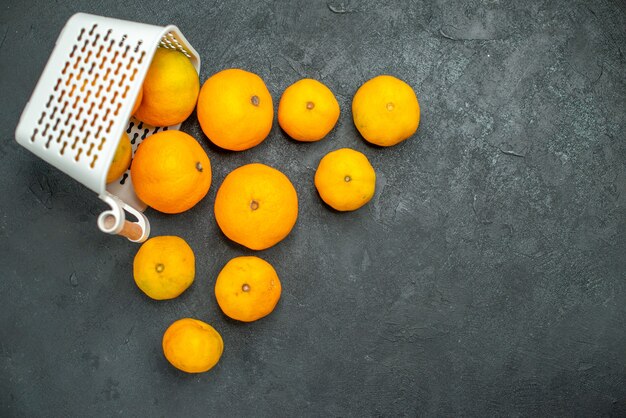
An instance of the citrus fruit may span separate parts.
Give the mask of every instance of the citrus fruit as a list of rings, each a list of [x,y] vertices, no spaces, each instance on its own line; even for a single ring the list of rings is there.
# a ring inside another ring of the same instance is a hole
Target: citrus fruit
[[[143,97],[143,88],[142,86],[139,90],[139,92],[132,109],[131,114],[132,115],[134,115],[139,107],[142,101]]]
[[[199,80],[198,75],[190,60],[181,52],[174,50],[162,48],[157,48],[156,52],[145,77],[143,84],[143,98],[134,116],[145,123],[155,126],[169,126],[179,124],[188,118],[195,108],[199,90]]]
[[[357,90],[352,103],[352,112],[355,125],[365,140],[371,143],[381,146],[393,146],[413,135],[418,128],[420,117],[420,107],[414,91],[408,84],[397,78],[387,75],[380,75],[366,82]]]
[[[195,257],[191,248],[182,238],[174,236],[158,236],[145,241],[141,246],[134,259],[133,266],[133,272],[135,283],[145,294],[153,299],[160,300],[171,299],[177,297],[191,285],[195,276]]]
[[[132,147],[130,139],[126,133],[123,133],[121,137],[113,157],[111,164],[107,173],[106,183],[110,183],[122,176],[122,175],[128,168],[130,164],[132,156]]]
[[[178,369],[188,373],[199,373],[208,371],[217,364],[223,352],[223,341],[219,333],[210,325],[202,321],[191,318],[183,318],[172,323],[165,332],[163,336],[162,343],[163,352],[166,358],[172,365]]]
[[[166,130],[150,136],[141,143],[137,149],[131,168],[131,176],[135,191],[138,197],[148,205],[157,210],[166,213],[178,213],[188,210],[200,201],[207,193],[211,184],[211,167],[209,157],[197,141],[189,135],[183,132],[175,130]]]
[[[264,82],[258,75],[239,69],[227,69],[215,74],[205,81],[198,97],[197,114],[202,130],[211,141],[218,146],[228,150],[239,151],[251,148],[262,142],[267,136],[271,130],[273,117],[273,105],[272,98]]]
[[[218,303],[224,314],[233,319],[245,322],[251,322],[266,316],[273,311],[281,295],[281,284],[277,274],[271,264],[260,258],[254,256],[232,258],[223,268],[219,274],[215,284],[215,295]]]
[[[349,211],[358,209],[370,201],[374,194],[376,175],[372,166],[365,155],[357,151],[347,148],[343,148],[326,154],[321,160],[315,174],[315,185],[323,201],[333,208],[340,211]]]
[[[340,110],[338,102],[330,89],[319,81],[304,78],[289,86],[283,93],[279,103],[278,112],[278,121],[282,129],[292,138],[296,140],[309,142],[321,140],[331,131],[338,121]]]
[[[253,250],[261,250],[271,247],[286,237],[294,226],[298,215],[298,201],[296,191],[289,179],[281,172],[266,165],[256,163],[242,166],[234,170],[227,175],[217,192],[214,209],[216,220],[223,233],[230,239]]]

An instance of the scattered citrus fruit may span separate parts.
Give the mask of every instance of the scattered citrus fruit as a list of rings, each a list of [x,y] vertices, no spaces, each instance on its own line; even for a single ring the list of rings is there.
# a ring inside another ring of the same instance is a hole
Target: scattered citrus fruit
[[[319,81],[305,78],[289,86],[283,93],[279,103],[278,114],[278,121],[282,129],[292,138],[296,140],[309,142],[321,140],[330,132],[337,123],[340,113],[339,105],[331,90]]]
[[[175,130],[166,130],[150,136],[141,143],[137,149],[131,168],[131,176],[135,191],[140,199],[148,205],[157,210],[166,213],[178,213],[188,210],[200,201],[207,193],[211,184],[211,168],[210,161],[206,153],[197,141],[189,135],[183,132]]]
[[[219,274],[215,284],[215,295],[218,303],[224,314],[233,319],[246,322],[254,321],[266,316],[273,311],[281,295],[281,284],[275,269],[266,260],[253,256],[235,257],[227,263]]]
[[[153,299],[160,300],[171,299],[177,297],[191,285],[195,276],[195,257],[191,248],[182,238],[174,236],[158,236],[150,239],[142,244],[134,259],[133,268],[134,279],[136,284],[145,294]]]
[[[264,82],[258,75],[239,69],[227,69],[215,74],[205,81],[198,98],[197,113],[198,119],[202,129],[206,135],[212,142],[220,147],[228,150],[239,151],[251,148],[262,142],[268,135],[272,127],[273,113],[273,105],[272,98]]]
[[[361,134],[368,142],[381,146],[393,146],[413,135],[418,128],[420,117],[420,107],[414,91],[408,84],[397,78],[387,75],[380,75],[366,82],[357,90],[352,103],[352,111],[355,125]]]
[[[191,318],[183,318],[172,323],[165,332],[163,336],[162,343],[163,352],[166,358],[172,365],[178,369],[188,373],[199,373],[208,371],[217,364],[223,352],[223,341],[219,333],[210,325],[202,321]]]
[[[286,237],[292,229],[296,222],[298,214],[298,201],[296,191],[289,179],[281,172],[266,165],[256,163],[242,166],[234,170],[227,175],[217,192],[214,210],[217,223],[225,235],[232,240],[254,250],[261,250],[271,247]]]
[[[130,139],[126,133],[123,133],[121,137],[113,157],[113,159],[109,168],[106,179],[106,183],[110,183],[122,176],[122,175],[128,168],[130,164],[132,156],[132,147]]]
[[[132,115],[134,115],[138,109],[141,104],[143,97],[143,87],[140,87],[140,88],[139,92],[132,109],[131,114]]]
[[[372,166],[365,155],[357,151],[347,148],[343,148],[329,153],[322,158],[315,174],[315,185],[323,201],[333,208],[340,211],[349,211],[358,209],[370,201],[374,194],[376,175]]]
[[[179,124],[189,117],[195,107],[199,89],[199,80],[198,75],[189,58],[179,51],[163,48],[157,48],[156,52],[143,82],[143,97],[138,109],[134,114],[137,119],[153,126],[169,126]]]

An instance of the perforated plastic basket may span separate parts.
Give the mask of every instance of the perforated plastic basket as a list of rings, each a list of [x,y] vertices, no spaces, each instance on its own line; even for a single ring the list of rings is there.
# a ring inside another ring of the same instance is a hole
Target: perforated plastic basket
[[[98,217],[98,226],[105,233],[125,235],[130,241],[143,242],[149,235],[149,222],[142,212],[146,206],[134,194],[129,170],[117,180],[106,186],[106,176],[122,134],[125,130],[130,137],[134,152],[141,141],[160,130],[179,129],[180,125],[165,127],[149,126],[129,117],[156,49],[160,47],[179,50],[189,57],[196,70],[200,70],[200,57],[175,26],[161,27],[80,13],[70,18],[63,29],[33,93],[22,114],[16,130],[16,141],[44,160],[66,173],[98,194],[111,208]],[[138,219],[135,223],[125,219],[126,211]]]

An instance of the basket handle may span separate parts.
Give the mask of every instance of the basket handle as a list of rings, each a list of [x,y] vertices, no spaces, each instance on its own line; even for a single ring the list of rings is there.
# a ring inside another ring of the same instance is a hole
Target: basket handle
[[[131,222],[124,219],[122,227],[119,232],[116,232],[117,235],[123,236],[127,238],[131,241],[138,242],[141,238],[143,234],[142,228],[136,223]],[[104,226],[107,230],[115,230],[116,219],[112,214],[106,214],[103,220]]]
[[[125,237],[131,241],[140,243],[144,241],[148,238],[150,231],[149,223],[146,217],[139,211],[128,205],[116,197],[107,193],[106,195],[99,197],[104,201],[112,208],[106,211],[102,212],[98,218],[98,226],[100,230],[106,233],[120,235]],[[131,222],[126,220],[125,211],[130,213],[137,218],[137,222]]]

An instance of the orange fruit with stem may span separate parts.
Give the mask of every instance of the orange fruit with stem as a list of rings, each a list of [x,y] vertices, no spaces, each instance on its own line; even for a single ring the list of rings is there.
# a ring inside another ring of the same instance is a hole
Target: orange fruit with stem
[[[388,75],[380,75],[366,82],[357,90],[352,103],[352,111],[355,126],[366,141],[381,146],[393,146],[405,140],[414,134],[418,127],[420,119],[420,107],[414,90],[405,82],[395,77]]]
[[[316,80],[304,78],[289,86],[283,93],[280,100],[278,110],[278,121],[282,129],[293,139],[306,142],[319,141],[329,133],[337,123],[340,113],[339,105],[333,93],[327,86]]]
[[[371,200],[374,194],[376,177],[374,169],[365,155],[357,151],[347,148],[343,148],[329,153],[322,158],[315,173],[314,183],[323,201],[333,208],[340,211],[350,211],[358,209]]]
[[[133,274],[136,285],[148,296],[156,300],[172,299],[179,296],[193,283],[195,276],[195,257],[192,249],[182,238],[175,236],[160,236],[151,238],[143,243],[135,256],[133,263]]]
[[[272,127],[273,115],[273,103],[272,98],[263,80],[256,74],[239,69],[226,69],[215,74],[205,81],[198,98],[197,111],[198,120],[204,133],[215,145],[228,150],[239,151],[251,148],[262,142],[268,135]]]
[[[203,148],[194,138],[183,132],[175,130],[166,130],[150,136],[143,141],[137,148],[131,167],[131,177],[136,194],[141,200],[154,209],[166,213],[178,213],[188,210],[199,202],[207,193],[210,187],[212,178],[210,160]]]
[[[217,302],[224,314],[233,319],[245,322],[252,322],[268,315],[273,311],[281,295],[281,283],[275,269],[267,261],[255,256],[235,257],[225,265],[219,274],[215,284],[215,294]]]
[[[271,247],[286,237],[295,225],[298,215],[298,200],[296,190],[288,178],[281,172],[266,165],[256,163],[242,166],[234,170],[227,175],[217,192],[214,209],[215,217],[218,225],[224,234],[230,239],[253,250],[261,250]]]

